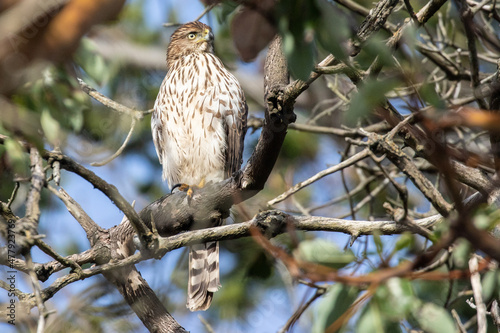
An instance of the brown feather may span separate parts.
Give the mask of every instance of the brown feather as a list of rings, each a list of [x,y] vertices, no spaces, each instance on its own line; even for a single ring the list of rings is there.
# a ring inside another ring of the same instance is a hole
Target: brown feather
[[[152,133],[158,156],[163,167],[163,176],[171,186],[177,183],[196,185],[202,180],[219,181],[230,176],[240,168],[242,161],[243,145],[246,129],[247,107],[244,94],[236,78],[225,69],[221,61],[214,55],[213,34],[208,26],[200,22],[190,22],[180,27],[173,33],[167,51],[167,65],[169,69],[160,89],[155,105],[155,111],[152,116]],[[210,305],[215,291],[220,287],[219,274],[219,246],[217,241],[195,245],[190,248],[188,292],[187,306],[191,311],[206,310]]]

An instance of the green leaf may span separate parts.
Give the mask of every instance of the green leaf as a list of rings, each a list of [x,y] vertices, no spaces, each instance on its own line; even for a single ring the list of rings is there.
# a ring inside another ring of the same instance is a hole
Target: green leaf
[[[481,285],[482,285],[482,296],[485,301],[486,302],[495,297],[497,297],[500,287],[499,285],[500,279],[500,272],[497,270],[493,271],[489,271],[484,274]]]
[[[93,41],[87,38],[83,38],[81,42],[80,46],[76,54],[76,61],[82,68],[91,79],[96,83],[100,85],[107,81],[114,73],[106,63],[103,57],[97,54],[96,51],[97,46]]]
[[[412,246],[414,242],[414,237],[412,233],[406,232],[407,233],[403,233],[396,242],[394,251],[396,252],[400,251],[405,248],[410,247]]]
[[[303,260],[338,269],[343,267],[355,260],[354,254],[349,250],[345,252],[340,250],[335,244],[323,239],[318,238],[313,240],[307,240],[303,241],[299,244],[297,256]]]
[[[228,17],[233,14],[233,13],[239,6],[240,5],[236,2],[232,1],[222,1],[221,3],[212,10],[212,12],[214,12],[218,22],[221,25],[227,22]]]
[[[482,207],[476,213],[474,217],[474,225],[480,229],[491,231],[499,224],[500,218],[500,212],[495,205],[490,206]]]
[[[316,23],[320,16],[320,12],[317,7],[314,1],[304,0],[286,0],[278,2],[276,10],[278,17],[277,19],[280,32],[283,38],[283,49],[284,53],[287,58],[291,74],[297,79],[306,80],[313,70],[315,65],[314,56],[315,52],[314,39],[314,35]]]
[[[24,177],[29,175],[29,161],[28,156],[25,152],[22,146],[15,140],[8,138],[6,138],[4,144],[9,162],[13,168],[15,173],[16,173],[20,176]]]
[[[60,128],[60,124],[53,118],[48,110],[43,110],[42,112],[40,121],[41,121],[42,128],[47,139],[52,145],[57,146],[60,144],[61,140],[60,134],[61,132]]]
[[[445,102],[442,99],[436,91],[435,86],[434,84],[429,83],[427,84],[423,84],[419,90],[419,94],[425,102],[433,106],[438,110],[445,110],[446,108]]]
[[[347,18],[337,6],[332,6],[332,4],[324,0],[316,0],[315,2],[321,13],[320,19],[316,21],[315,28],[316,37],[320,45],[326,50],[334,55],[337,59],[342,60],[346,59],[347,57],[345,50],[345,45],[351,36],[350,35],[349,23]],[[335,24],[332,24],[332,19],[335,19]]]
[[[398,321],[405,318],[409,314],[413,312],[416,308],[417,300],[414,295],[411,283],[408,280],[399,278],[392,278],[388,280],[386,284],[379,287],[376,292],[375,297],[379,302],[381,310],[387,317]]]
[[[367,332],[376,333],[395,332],[399,332],[402,330],[394,322],[388,321],[386,317],[381,313],[378,302],[374,302],[372,301],[365,309],[357,322],[356,328],[356,332]]]
[[[380,36],[377,35],[367,40],[363,47],[363,52],[368,53],[369,57],[375,59],[376,57],[380,64],[386,67],[394,67],[394,61],[391,49],[386,46],[386,41]]]
[[[322,333],[334,322],[342,315],[346,312],[351,305],[357,298],[359,291],[357,288],[337,283],[330,287],[327,292],[322,298],[320,303],[318,304],[312,331],[314,333]]]
[[[304,36],[294,36],[288,33],[285,38],[286,42],[285,54],[287,58],[289,65],[290,70],[292,75],[296,78],[304,81],[308,79],[310,75],[314,68],[314,49],[312,41],[306,41]]]
[[[377,252],[380,256],[383,252],[383,243],[381,239],[380,234],[379,232],[375,231],[373,234],[373,240],[375,244]]]
[[[345,113],[345,121],[348,126],[355,126],[359,121],[362,118],[372,114],[374,109],[380,105],[385,99],[385,94],[392,90],[400,84],[400,81],[396,79],[376,80],[372,79],[368,79],[352,97],[350,106],[348,112]]]
[[[416,319],[421,327],[420,328],[429,333],[452,333],[456,332],[455,325],[452,318],[448,312],[443,308],[433,303],[424,303],[414,314]]]
[[[468,267],[468,261],[470,256],[471,250],[471,246],[469,242],[463,239],[460,239],[457,244],[453,252],[452,251],[452,256],[451,258],[457,268],[463,269]]]

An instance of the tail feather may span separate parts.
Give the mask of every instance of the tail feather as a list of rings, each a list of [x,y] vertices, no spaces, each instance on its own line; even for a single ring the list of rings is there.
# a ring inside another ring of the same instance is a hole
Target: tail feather
[[[210,292],[216,292],[221,287],[219,273],[219,242],[211,242],[206,244],[207,246],[207,250],[208,254],[207,259],[207,270],[209,274],[209,281],[207,289]]]
[[[217,291],[220,287],[219,268],[219,246],[218,242],[210,242],[205,244],[198,244],[191,246],[189,257],[189,272],[188,291],[187,308],[191,311],[205,310],[209,308],[213,297],[213,292]]]

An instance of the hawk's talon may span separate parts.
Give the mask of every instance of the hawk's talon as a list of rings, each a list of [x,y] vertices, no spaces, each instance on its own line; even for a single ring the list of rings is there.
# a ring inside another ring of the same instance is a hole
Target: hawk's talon
[[[193,196],[195,188],[196,189],[201,187],[196,185],[192,186],[189,185],[184,183],[180,183],[175,185],[174,185],[171,191],[171,193],[174,193],[174,189],[178,189],[179,191],[186,192],[187,197],[189,202],[190,202]]]
[[[171,192],[171,194],[174,194],[174,190],[182,185],[183,184],[179,183],[177,184],[176,184],[172,187]]]
[[[173,194],[175,189],[179,189],[177,190],[181,191],[185,192],[189,187],[189,185],[182,183],[178,183],[173,186],[171,190],[171,194]]]

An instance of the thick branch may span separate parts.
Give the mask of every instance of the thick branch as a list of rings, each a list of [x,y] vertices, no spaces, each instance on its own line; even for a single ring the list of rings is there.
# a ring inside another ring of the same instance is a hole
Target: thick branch
[[[369,139],[369,143],[376,152],[383,154],[387,154],[387,158],[403,172],[406,174],[422,193],[427,198],[440,214],[447,217],[453,207],[453,206],[444,199],[441,194],[433,185],[418,169],[408,156],[391,140],[376,134],[370,134]]]
[[[34,146],[30,150],[31,176],[31,184],[26,201],[26,213],[24,217],[18,220],[15,220],[15,231],[21,236],[16,242],[16,252],[29,252],[29,248],[33,245],[34,236],[38,235],[38,226],[40,215],[40,207],[39,207],[41,196],[41,191],[45,182],[45,174],[43,170],[43,162],[38,151]]]
[[[130,266],[104,274],[107,279],[114,284],[132,309],[150,332],[158,332],[183,333],[187,332],[167,311],[152,289],[142,277],[135,267]]]
[[[286,232],[291,228],[304,231],[321,231],[340,232],[354,236],[366,235],[370,235],[374,233],[389,234],[399,234],[413,230],[410,226],[393,221],[355,221],[324,217],[310,216],[294,216],[274,210],[261,213],[250,221],[236,224],[192,231],[165,238],[160,239],[159,244],[161,251],[165,253],[184,246],[210,241],[234,239],[244,237],[250,235],[250,230],[253,226],[257,226],[263,234],[270,238]],[[430,228],[443,218],[440,214],[414,221],[415,224],[425,228]]]
[[[194,193],[192,199],[188,201],[184,192],[169,194],[154,202],[141,211],[140,216],[150,228],[153,223],[161,236],[167,236],[190,229],[197,229],[211,226],[215,220],[229,216],[230,207],[255,195],[263,188],[273,168],[286,135],[288,124],[296,119],[293,110],[294,98],[285,93],[286,85],[288,81],[287,63],[281,49],[281,39],[276,37],[270,45],[265,66],[265,87],[267,106],[264,125],[258,143],[247,164],[242,171],[237,172],[232,177],[221,182],[208,184]],[[131,235],[126,223],[116,227],[127,235]],[[192,225],[195,220],[197,225]]]

